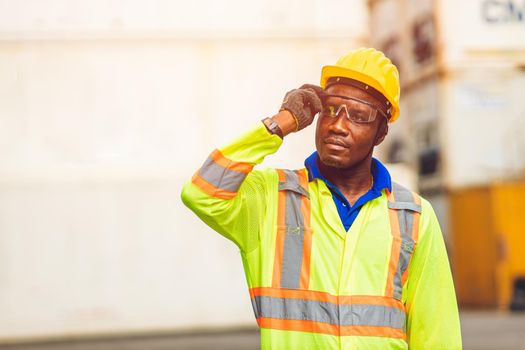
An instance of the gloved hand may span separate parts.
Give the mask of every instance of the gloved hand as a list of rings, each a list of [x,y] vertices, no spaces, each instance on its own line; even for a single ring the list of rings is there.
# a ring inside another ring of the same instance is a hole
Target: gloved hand
[[[280,111],[287,110],[292,114],[295,119],[297,124],[297,129],[294,131],[302,130],[313,122],[314,116],[318,113],[322,111],[322,100],[324,97],[324,90],[318,86],[310,84],[303,84],[300,88],[292,90],[286,93],[285,97],[281,106]]]

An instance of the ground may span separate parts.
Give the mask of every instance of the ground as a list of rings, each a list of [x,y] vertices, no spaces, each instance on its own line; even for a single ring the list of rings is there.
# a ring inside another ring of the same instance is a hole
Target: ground
[[[214,331],[181,334],[180,333],[142,336],[110,337],[97,339],[68,341],[53,341],[33,343],[6,344],[0,345],[0,349],[23,350],[173,350],[177,349],[186,350],[202,350],[206,349],[221,350],[255,350],[259,348],[259,335],[256,329],[244,329],[240,330]],[[462,312],[461,316],[464,350],[525,350],[525,313],[516,314],[489,312]]]

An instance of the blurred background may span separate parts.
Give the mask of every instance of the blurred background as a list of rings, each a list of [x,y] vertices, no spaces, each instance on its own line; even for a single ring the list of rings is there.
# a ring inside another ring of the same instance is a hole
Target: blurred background
[[[397,179],[430,199],[440,219],[451,261],[461,313],[465,349],[525,349],[525,254],[525,76],[525,0],[322,0],[187,1],[165,0],[0,0],[0,349],[257,349],[259,341],[238,249],[199,221],[180,201],[180,189],[212,150],[277,111],[286,92],[305,83],[318,83],[321,68],[353,48],[370,45],[382,50],[399,66],[402,84],[401,115],[376,153]],[[264,166],[299,168],[314,148],[314,127],[288,137],[278,153],[268,158]]]

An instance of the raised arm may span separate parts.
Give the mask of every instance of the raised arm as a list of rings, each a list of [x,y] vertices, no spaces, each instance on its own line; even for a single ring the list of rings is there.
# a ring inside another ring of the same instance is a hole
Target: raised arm
[[[303,87],[287,92],[279,113],[265,120],[254,128],[224,147],[215,150],[211,153],[202,166],[184,186],[181,195],[183,203],[194,212],[209,226],[235,243],[243,251],[248,252],[257,246],[259,239],[259,224],[265,215],[266,204],[273,196],[277,196],[277,175],[274,170],[252,171],[254,166],[261,163],[267,155],[275,153],[282,143],[282,138],[290,133],[301,129],[311,124],[316,113],[321,110],[321,102],[315,90]]]

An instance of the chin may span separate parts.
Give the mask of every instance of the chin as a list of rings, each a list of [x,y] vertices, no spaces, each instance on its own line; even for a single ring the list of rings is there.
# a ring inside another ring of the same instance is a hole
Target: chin
[[[345,168],[345,165],[340,159],[329,156],[327,157],[320,158],[321,162],[325,165],[331,167],[339,169],[341,169]]]

